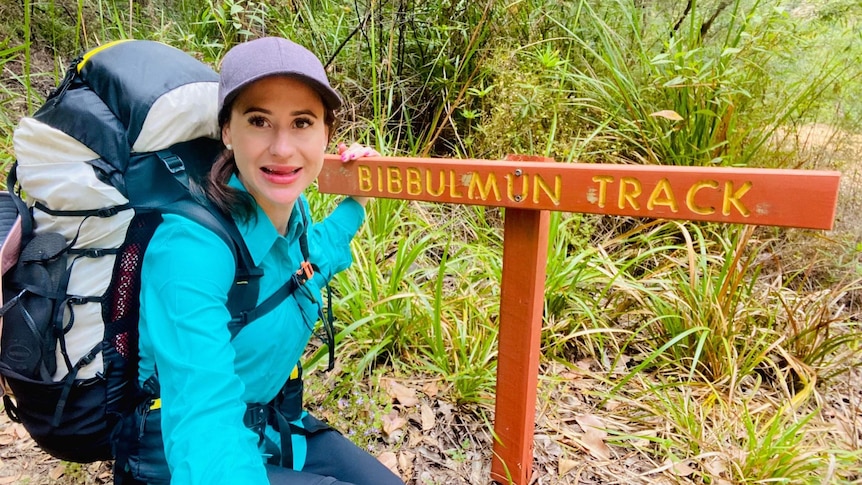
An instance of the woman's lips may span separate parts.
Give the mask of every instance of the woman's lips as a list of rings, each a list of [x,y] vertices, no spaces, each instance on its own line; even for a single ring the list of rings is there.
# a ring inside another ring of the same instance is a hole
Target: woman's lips
[[[282,168],[278,167],[262,167],[261,170],[267,180],[273,183],[284,184],[288,184],[296,181],[299,177],[302,169],[301,167],[297,168],[287,167]]]

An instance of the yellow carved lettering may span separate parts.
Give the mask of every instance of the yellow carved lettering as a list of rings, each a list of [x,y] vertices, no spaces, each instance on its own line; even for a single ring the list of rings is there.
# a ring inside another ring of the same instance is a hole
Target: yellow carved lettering
[[[641,183],[638,179],[631,177],[622,177],[620,180],[620,184],[618,202],[618,209],[625,209],[625,204],[628,203],[633,209],[638,210],[640,209],[639,203],[637,202],[636,198],[641,195],[642,189]]]
[[[359,190],[363,192],[367,192],[371,191],[373,186],[372,184],[370,167],[363,165],[358,165],[358,176]]]
[[[599,193],[598,206],[603,209],[605,206],[607,194],[607,185],[613,182],[614,178],[608,175],[601,175],[599,176],[594,176],[592,179],[593,182],[599,183]]]
[[[517,177],[507,173],[505,176],[507,183],[507,196],[509,200],[515,202],[519,202],[523,199],[523,195],[526,191],[528,186],[528,176],[525,175]],[[519,195],[514,193],[515,187],[515,183],[514,182],[516,178],[521,180],[521,187]]]
[[[671,186],[669,180],[665,178],[661,178],[651,193],[647,203],[647,209],[651,211],[657,206],[665,206],[670,208],[672,212],[676,213],[679,210],[677,202]]]
[[[382,193],[384,190],[384,172],[383,167],[379,166],[377,168],[377,186],[378,192]]]
[[[421,176],[421,172],[416,168],[406,168],[407,189],[407,193],[414,196],[420,195],[422,192]]]
[[[733,181],[725,181],[725,188],[723,197],[722,214],[726,216],[730,215],[731,209],[731,205],[737,209],[741,215],[748,217],[751,213],[740,200],[752,187],[752,183],[747,181],[736,191],[733,190]]]
[[[401,193],[402,189],[402,184],[401,173],[397,167],[388,167],[387,172],[387,188],[389,194],[397,194]]]
[[[478,190],[478,198],[483,201],[487,201],[489,195],[493,193],[495,201],[500,201],[501,197],[495,173],[489,173],[483,185],[482,186],[481,176],[475,172],[471,175],[468,191],[468,199],[477,199],[476,193]]]
[[[426,192],[431,195],[438,197],[442,195],[445,190],[446,186],[445,181],[445,174],[441,171],[438,173],[439,185],[437,189],[434,189],[432,185],[432,175],[429,169],[426,173]]]
[[[686,204],[688,209],[696,214],[705,215],[713,214],[715,212],[715,208],[711,206],[701,206],[696,203],[695,198],[698,191],[705,188],[716,189],[719,187],[718,182],[713,180],[702,180],[704,181],[699,181],[692,185],[687,192],[686,199]]]
[[[455,170],[449,169],[449,179],[450,197],[455,198],[464,198],[463,193],[459,192],[459,184],[457,183]]]
[[[557,175],[554,178],[554,186],[553,191],[551,188],[544,179],[544,178],[537,174],[533,178],[533,195],[532,199],[535,204],[539,204],[539,194],[540,190],[546,194],[554,205],[559,205],[561,194],[561,177]]]

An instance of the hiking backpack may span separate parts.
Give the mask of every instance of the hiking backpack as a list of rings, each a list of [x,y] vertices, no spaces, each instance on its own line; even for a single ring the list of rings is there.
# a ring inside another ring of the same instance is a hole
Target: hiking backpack
[[[72,63],[63,80],[33,117],[22,118],[12,137],[16,159],[7,182],[9,193],[0,198],[1,259],[16,262],[11,268],[4,264],[0,313],[0,378],[5,381],[4,407],[12,419],[21,422],[39,446],[51,455],[68,461],[83,462],[111,459],[110,434],[115,424],[141,400],[138,379],[138,331],[140,272],[146,247],[164,213],[181,214],[209,228],[227,242],[236,259],[235,283],[228,297],[232,336],[244,325],[272,309],[303,282],[298,275],[256,307],[260,270],[256,268],[232,219],[192,195],[189,182],[204,177],[219,149],[216,103],[219,76],[208,66],[175,48],[153,41],[119,41],[93,49]],[[301,239],[307,266],[307,243]]]

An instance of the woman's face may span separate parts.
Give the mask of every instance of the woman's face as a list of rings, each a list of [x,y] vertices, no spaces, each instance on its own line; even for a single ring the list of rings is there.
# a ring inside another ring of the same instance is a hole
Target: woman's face
[[[295,202],[300,195],[317,177],[322,169],[324,153],[328,143],[328,128],[324,122],[325,110],[321,99],[315,90],[299,79],[281,76],[272,76],[257,81],[242,90],[232,104],[229,122],[222,129],[223,143],[232,145],[240,180],[280,232],[284,232]]]

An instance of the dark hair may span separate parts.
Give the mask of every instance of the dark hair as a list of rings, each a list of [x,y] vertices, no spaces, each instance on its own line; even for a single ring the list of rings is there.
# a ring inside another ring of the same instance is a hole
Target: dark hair
[[[202,184],[202,189],[207,199],[225,214],[229,214],[241,221],[247,222],[253,219],[257,213],[254,198],[247,192],[232,188],[228,184],[232,176],[238,172],[233,151],[224,149],[215,159],[212,167]],[[328,127],[330,140],[338,126],[338,120],[334,110],[324,105],[324,123]],[[230,121],[230,116],[233,100],[229,104],[224,106],[218,117],[220,130]]]

